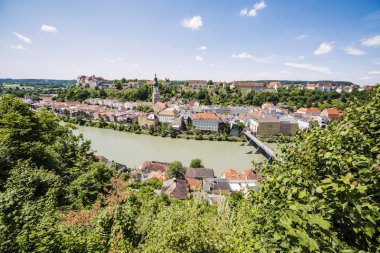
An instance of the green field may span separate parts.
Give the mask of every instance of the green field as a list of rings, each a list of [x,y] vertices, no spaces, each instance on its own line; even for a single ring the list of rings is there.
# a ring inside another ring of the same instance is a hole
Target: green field
[[[34,90],[34,87],[30,86],[25,86],[18,84],[4,84],[4,86],[3,84],[4,88],[9,89],[15,89],[17,88],[21,90]]]

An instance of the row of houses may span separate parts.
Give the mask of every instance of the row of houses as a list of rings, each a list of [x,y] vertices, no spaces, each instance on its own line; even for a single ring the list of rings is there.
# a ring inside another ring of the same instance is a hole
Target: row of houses
[[[165,177],[168,170],[169,164],[164,162],[150,161],[146,161],[137,169],[133,170],[131,180],[144,182],[150,179],[157,179],[163,181],[162,189],[155,192],[158,194],[166,194],[172,198],[177,199],[185,199],[189,198],[190,194],[202,193],[208,196],[211,201],[214,200],[213,195],[225,196],[234,191],[246,192],[250,190],[258,191],[260,182],[262,179],[258,172],[254,169],[247,169],[240,173],[232,169],[225,170],[221,178],[216,177],[212,168],[186,168],[186,172],[183,179],[174,178],[168,179]]]
[[[82,116],[92,120],[98,120],[101,118],[108,122],[116,122],[124,124],[138,124],[142,128],[148,129],[162,123],[170,124],[173,128],[181,131],[187,126],[191,126],[200,131],[214,132],[220,132],[228,128],[231,136],[239,136],[242,130],[242,126],[259,136],[264,136],[268,137],[281,135],[290,136],[295,136],[298,129],[309,129],[312,125],[313,120],[323,127],[331,120],[339,120],[341,115],[336,108],[327,108],[321,112],[318,108],[300,108],[296,113],[289,113],[289,106],[283,105],[275,106],[271,103],[265,103],[261,107],[225,107],[227,108],[201,106],[195,101],[190,101],[186,104],[182,104],[177,101],[162,103],[164,102],[156,102],[153,108],[149,102],[121,102],[115,99],[104,99],[96,98],[88,99],[81,103],[77,101],[57,102],[47,97],[42,97],[37,106],[50,107],[56,113],[72,117]],[[147,113],[134,110],[139,106],[151,107],[152,113]]]

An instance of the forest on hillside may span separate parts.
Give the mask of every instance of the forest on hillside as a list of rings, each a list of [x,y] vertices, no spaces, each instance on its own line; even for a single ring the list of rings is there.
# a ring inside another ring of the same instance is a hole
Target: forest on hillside
[[[1,95],[0,103],[0,252],[216,252],[380,252],[380,87],[376,87],[368,100],[352,99],[343,120],[331,124],[326,128],[313,128],[309,132],[300,134],[292,145],[285,146],[282,159],[272,164],[254,165],[265,179],[260,186],[260,192],[251,191],[246,194],[233,194],[219,205],[211,205],[200,196],[183,201],[173,200],[164,195],[156,195],[153,190],[161,185],[156,181],[128,184],[125,178],[95,159],[89,142],[73,134],[71,125],[61,125],[56,117],[44,108],[34,112],[20,100],[10,95]]]

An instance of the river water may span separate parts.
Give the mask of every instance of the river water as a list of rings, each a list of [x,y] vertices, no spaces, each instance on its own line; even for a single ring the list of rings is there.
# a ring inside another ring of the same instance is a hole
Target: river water
[[[136,168],[140,166],[144,161],[159,161],[164,162],[181,161],[184,166],[189,166],[191,160],[197,158],[201,159],[206,168],[213,168],[216,176],[221,176],[223,171],[230,168],[241,171],[252,166],[251,160],[259,162],[265,159],[261,154],[255,154],[255,148],[251,146],[242,146],[244,143],[236,142],[202,141],[166,138],[115,131],[115,130],[81,126],[78,126],[78,132],[83,134],[85,139],[91,140],[92,147],[97,153],[117,162],[125,164],[129,167]],[[252,154],[246,154],[252,150]],[[270,144],[272,148],[275,146]]]

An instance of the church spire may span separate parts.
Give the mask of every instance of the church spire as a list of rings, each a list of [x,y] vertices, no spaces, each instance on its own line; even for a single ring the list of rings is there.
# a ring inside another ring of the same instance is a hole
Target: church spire
[[[158,86],[158,80],[156,75],[155,73],[154,84],[152,85],[157,86]]]
[[[153,108],[156,103],[160,101],[160,98],[158,84],[158,80],[156,75],[155,73],[153,88],[152,100]]]

